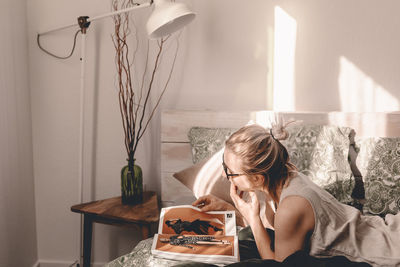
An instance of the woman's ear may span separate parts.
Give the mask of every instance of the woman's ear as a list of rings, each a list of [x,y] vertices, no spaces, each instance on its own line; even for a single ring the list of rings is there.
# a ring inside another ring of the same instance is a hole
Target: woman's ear
[[[264,176],[260,174],[256,174],[255,176],[254,174],[254,178],[253,180],[255,187],[259,188],[263,188],[264,186],[265,178]]]

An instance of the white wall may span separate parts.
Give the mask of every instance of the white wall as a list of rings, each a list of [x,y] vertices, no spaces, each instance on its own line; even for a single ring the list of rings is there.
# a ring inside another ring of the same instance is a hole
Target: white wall
[[[26,0],[6,0],[0,2],[0,123],[0,228],[0,267],[6,267],[33,266],[37,260],[37,249],[35,219],[33,166],[29,84],[28,86],[28,58],[26,14]]]
[[[385,93],[387,98],[394,98],[392,108],[400,98],[400,91],[396,88],[400,81],[398,60],[400,40],[397,29],[400,25],[397,12],[400,6],[399,1],[328,1],[314,0],[298,1],[254,0],[246,2],[235,0],[188,0],[187,2],[199,15],[180,37],[180,54],[173,78],[160,108],[191,109],[241,110],[265,109],[271,107],[271,93],[273,89],[273,65],[281,59],[274,57],[274,36],[285,33],[274,32],[276,5],[296,23],[296,40],[294,54],[293,94],[284,96],[293,98],[294,110],[317,111],[352,110],[351,106],[343,104],[343,94],[347,92],[351,95],[363,94],[365,90]],[[94,16],[106,12],[110,9],[108,0],[76,0],[72,1],[30,0],[28,5],[30,67],[32,110],[38,245],[39,260],[54,262],[73,262],[78,256],[79,216],[70,212],[69,207],[78,202],[79,72],[79,39],[76,53],[71,59],[63,61],[51,58],[39,50],[36,44],[36,32],[73,22],[78,15]],[[119,172],[126,159],[123,145],[122,130],[114,81],[114,50],[111,42],[112,20],[105,20],[91,25],[87,38],[87,72],[85,98],[85,200],[98,199],[119,195]],[[139,234],[134,231],[96,224],[94,239],[94,261],[99,263],[107,261],[130,250],[134,245]],[[146,189],[159,190],[159,116],[155,116],[149,131],[138,149],[137,160],[144,170]],[[67,54],[72,44],[73,30],[67,30],[42,38],[43,45],[58,54]],[[149,13],[147,9],[135,13],[141,38],[144,34],[142,26]],[[170,59],[173,43],[165,59]],[[357,110],[372,108],[358,105]],[[385,108],[378,105],[373,110]],[[164,65],[162,79],[166,73]]]
[[[296,50],[296,108],[302,110],[315,110],[382,111],[386,110],[385,106],[379,104],[375,109],[359,106],[358,99],[362,97],[368,101],[372,99],[366,96],[371,84],[375,89],[380,87],[389,94],[399,102],[400,94],[399,86],[400,76],[396,74],[400,67],[400,62],[397,60],[400,56],[399,46],[400,42],[398,31],[400,21],[394,10],[400,8],[400,2],[394,0],[386,1],[358,1],[287,1],[281,6],[298,22],[298,36]],[[344,90],[351,98],[352,102],[357,104],[357,109],[342,104],[339,90]],[[340,82],[340,78],[349,75],[342,86]],[[358,98],[352,93],[359,92]],[[352,64],[354,68],[348,67]]]

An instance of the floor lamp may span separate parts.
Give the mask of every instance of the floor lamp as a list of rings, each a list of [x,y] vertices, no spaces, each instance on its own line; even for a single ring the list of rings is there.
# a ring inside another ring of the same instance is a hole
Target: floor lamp
[[[81,62],[80,85],[80,113],[79,144],[79,191],[79,203],[83,203],[83,166],[84,144],[84,100],[85,78],[85,59],[86,36],[87,30],[91,23],[97,20],[142,8],[154,6],[154,9],[147,22],[146,26],[148,35],[150,39],[157,39],[168,35],[182,28],[189,23],[195,18],[195,13],[189,10],[185,4],[176,2],[172,2],[168,0],[151,0],[150,2],[139,4],[135,4],[134,6],[124,9],[104,14],[91,18],[87,16],[80,16],[77,23],[67,25],[40,32],[37,35],[37,41],[40,48],[44,50],[41,46],[39,41],[41,36],[65,29],[79,26],[81,34]],[[82,229],[83,219],[81,214],[80,245],[80,261],[82,261]]]

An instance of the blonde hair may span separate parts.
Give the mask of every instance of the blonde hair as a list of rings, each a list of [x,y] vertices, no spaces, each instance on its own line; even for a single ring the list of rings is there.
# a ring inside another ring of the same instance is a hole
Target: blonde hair
[[[231,135],[226,142],[226,148],[241,159],[242,171],[250,176],[253,175],[264,175],[264,186],[268,188],[268,190],[275,201],[278,201],[277,196],[277,188],[284,185],[293,172],[297,171],[296,167],[289,161],[289,155],[285,147],[278,141],[288,138],[289,135],[282,125],[276,126],[268,129],[256,124],[243,127]]]

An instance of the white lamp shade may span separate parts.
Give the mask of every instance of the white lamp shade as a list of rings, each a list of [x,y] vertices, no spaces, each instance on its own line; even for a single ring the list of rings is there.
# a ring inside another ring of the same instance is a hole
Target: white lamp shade
[[[155,7],[151,15],[148,20],[147,25],[147,31],[150,39],[155,39],[163,37],[176,31],[182,28],[187,24],[191,22],[195,17],[195,13],[188,9],[188,8],[184,3],[171,2],[167,0],[154,0]]]

